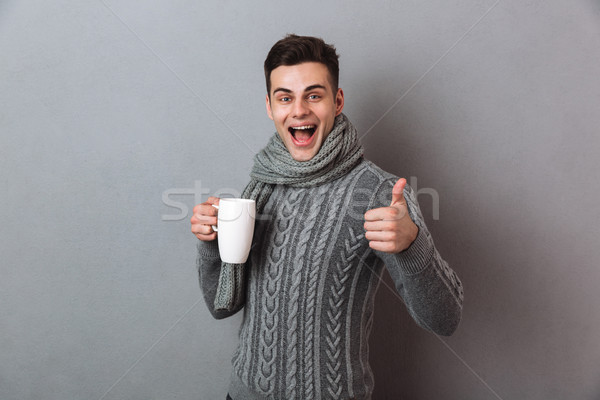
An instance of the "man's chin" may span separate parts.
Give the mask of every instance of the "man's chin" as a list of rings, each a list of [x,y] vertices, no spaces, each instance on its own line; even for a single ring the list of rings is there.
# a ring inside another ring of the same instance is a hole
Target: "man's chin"
[[[315,155],[315,151],[314,153],[313,149],[309,149],[303,150],[293,149],[290,153],[290,154],[295,161],[303,162],[310,161]],[[289,147],[288,150],[289,152]]]
[[[303,148],[297,146],[292,143],[286,143],[286,147],[292,158],[296,161],[303,162],[311,160],[317,153],[320,147],[318,143],[313,143],[311,146]]]
[[[298,154],[290,153],[292,157],[295,161],[302,162],[310,161],[314,156],[314,154]]]

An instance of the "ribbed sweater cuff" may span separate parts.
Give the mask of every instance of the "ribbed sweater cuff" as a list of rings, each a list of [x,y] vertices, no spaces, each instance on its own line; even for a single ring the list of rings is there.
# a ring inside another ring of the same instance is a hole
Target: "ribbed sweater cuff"
[[[395,255],[394,259],[402,271],[406,275],[414,275],[419,273],[425,269],[430,263],[434,251],[434,247],[428,238],[423,229],[419,229],[419,232],[416,238],[408,248],[401,252]]]
[[[200,255],[209,258],[219,258],[218,244],[217,240],[212,240],[214,241],[200,241],[198,244],[198,251]]]

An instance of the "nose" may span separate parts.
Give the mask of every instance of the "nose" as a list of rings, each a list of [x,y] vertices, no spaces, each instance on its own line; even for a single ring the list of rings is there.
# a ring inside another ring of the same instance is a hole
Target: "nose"
[[[297,118],[301,118],[309,114],[309,110],[307,105],[304,101],[300,100],[295,102],[294,103],[292,113],[293,113],[293,117]]]

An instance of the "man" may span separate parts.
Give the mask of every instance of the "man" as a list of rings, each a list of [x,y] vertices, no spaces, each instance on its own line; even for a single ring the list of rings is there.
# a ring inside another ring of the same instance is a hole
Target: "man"
[[[440,335],[451,335],[460,321],[463,295],[460,280],[440,256],[425,225],[414,194],[403,179],[399,179],[364,159],[356,131],[343,112],[344,95],[338,84],[338,58],[335,48],[316,38],[289,35],[272,46],[264,65],[267,88],[266,102],[267,114],[274,122],[277,132],[256,156],[250,182],[241,196],[256,199],[258,212],[264,217],[257,219],[252,250],[246,266],[222,264],[218,254],[217,235],[211,227],[216,221],[218,199],[213,197],[195,207],[191,221],[193,233],[200,239],[198,262],[200,281],[207,305],[215,318],[226,318],[244,307],[244,317],[240,333],[240,343],[234,355],[229,397],[235,400],[264,399],[370,399],[374,382],[368,362],[368,338],[372,322],[374,297],[385,264],[413,319],[424,328]]]

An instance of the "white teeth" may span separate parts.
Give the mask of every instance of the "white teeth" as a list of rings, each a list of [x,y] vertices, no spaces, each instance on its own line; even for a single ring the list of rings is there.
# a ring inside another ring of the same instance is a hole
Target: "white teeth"
[[[292,127],[292,129],[301,130],[311,129],[315,127],[315,125],[305,125],[307,126]]]

